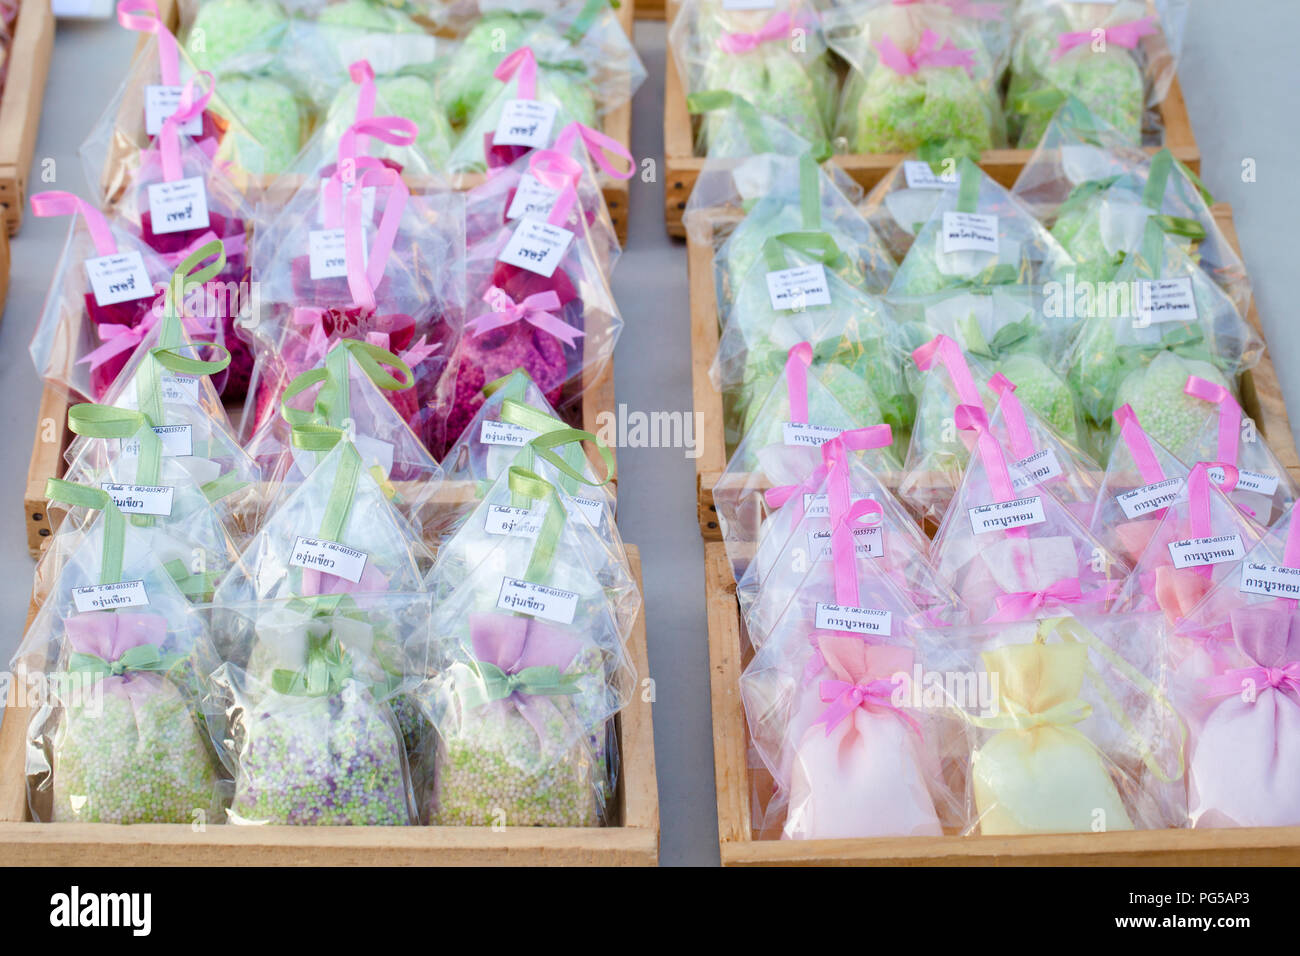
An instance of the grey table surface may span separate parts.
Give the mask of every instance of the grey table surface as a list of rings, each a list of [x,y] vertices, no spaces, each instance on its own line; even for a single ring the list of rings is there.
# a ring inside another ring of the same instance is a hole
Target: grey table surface
[[[1267,337],[1289,406],[1300,409],[1300,383],[1291,374],[1300,364],[1300,323],[1295,322],[1297,273],[1286,265],[1300,240],[1300,179],[1295,162],[1300,152],[1300,63],[1293,40],[1300,32],[1300,5],[1293,0],[1196,0],[1189,19],[1180,79],[1203,154],[1203,178],[1218,199],[1232,203]],[[620,448],[619,525],[626,541],[639,545],[643,556],[651,676],[655,682],[655,730],[661,817],[661,861],[666,865],[712,865],[718,861],[701,539],[696,521],[694,463],[683,448]],[[630,412],[689,412],[692,408],[686,261],[683,244],[664,234],[662,117],[666,31],[662,23],[637,22],[636,41],[650,77],[634,98],[633,151],[640,162],[653,159],[655,175],[638,176],[631,181],[629,241],[612,282],[626,324],[615,355],[617,399]],[[26,351],[68,228],[66,219],[40,220],[29,215],[13,244],[10,290],[0,331],[0,416],[8,450],[0,456],[0,483],[8,503],[0,509],[0,606],[9,607],[9,624],[0,627],[0,661],[7,661],[19,640],[32,585],[22,498],[41,385]],[[61,21],[58,30],[31,181],[33,189],[87,190],[76,151],[125,73],[136,37],[111,21]],[[1242,172],[1253,166],[1253,181]]]

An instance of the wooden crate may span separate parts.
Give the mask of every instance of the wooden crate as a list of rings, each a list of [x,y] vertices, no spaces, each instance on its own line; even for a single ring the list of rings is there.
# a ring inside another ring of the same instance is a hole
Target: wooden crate
[[[618,240],[622,245],[627,242],[630,180],[623,180],[600,173],[599,181]],[[631,151],[631,97],[603,118],[602,131]],[[131,149],[147,145],[143,119],[143,102],[144,90],[127,90],[121,110],[133,117],[127,125],[138,128]],[[122,188],[123,178],[120,166],[130,158],[120,147],[111,153],[101,186],[111,198]],[[158,0],[161,20],[175,33],[180,33],[180,10],[177,0]],[[635,0],[622,0],[617,11],[618,19],[630,39],[634,35]],[[455,177],[456,188],[469,189],[483,181],[483,175],[466,175]],[[143,36],[136,46],[135,57],[142,55],[148,36]],[[263,189],[269,188],[273,179],[265,178],[257,184]]]
[[[659,818],[651,707],[637,692],[616,719],[620,750],[620,768],[610,826],[595,828],[509,827],[496,832],[490,827],[318,827],[213,825],[198,833],[188,825],[45,824],[30,822],[24,770],[24,751],[29,712],[21,706],[6,707],[0,727],[0,865],[104,866],[413,865],[657,865]],[[629,655],[639,678],[648,673],[644,604],[628,644]],[[639,586],[642,578],[639,551],[630,545],[627,551]]]
[[[7,232],[0,228],[0,318],[3,317],[8,290],[11,261],[10,254],[10,244]]]
[[[18,231],[25,210],[28,174],[33,160],[54,39],[55,21],[49,0],[22,0],[14,30],[8,72],[0,102],[0,211],[7,234],[12,236]]]
[[[635,13],[636,19],[649,20],[667,20],[667,0],[638,0]]]
[[[679,73],[673,52],[669,50],[666,59],[664,131],[666,224],[670,235],[679,238],[685,235],[683,216],[687,201],[705,162],[694,150],[696,123],[687,109],[685,83]],[[1165,143],[1177,158],[1199,174],[1201,158],[1179,82],[1175,76],[1165,100],[1158,107],[1166,135]],[[905,158],[905,154],[847,154],[834,156],[832,160],[868,191]],[[980,161],[981,167],[1003,186],[1012,187],[1032,154],[1033,150],[997,149],[985,152]],[[680,6],[678,0],[667,0],[669,25]]]
[[[722,542],[705,542],[705,561],[716,788],[720,853],[723,865],[764,866],[864,865],[881,866],[1215,866],[1300,864],[1300,828],[1188,829],[1000,837],[962,836],[808,840],[761,839],[753,827],[753,794],[771,792],[773,782],[766,770],[748,767],[750,739],[740,692],[740,676],[754,654],[740,617],[730,563]]]
[[[709,370],[717,351],[720,336],[712,258],[713,246],[688,239],[688,268],[691,315],[692,374],[695,412],[702,414],[701,455],[696,459],[697,479],[697,508],[701,532],[706,540],[721,540],[721,534],[712,491],[727,464],[722,397],[710,381]],[[1274,453],[1296,482],[1300,484],[1300,461],[1272,354],[1266,349],[1259,365],[1240,376],[1239,387],[1243,409],[1257,424]],[[1241,252],[1230,204],[1220,203],[1212,207],[1215,218],[1233,248]],[[1256,304],[1252,301],[1247,320],[1263,340],[1264,334]]]

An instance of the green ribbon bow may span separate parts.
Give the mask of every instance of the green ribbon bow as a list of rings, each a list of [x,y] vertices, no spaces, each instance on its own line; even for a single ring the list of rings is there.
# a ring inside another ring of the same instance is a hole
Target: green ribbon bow
[[[508,486],[512,495],[525,502],[541,501],[546,511],[523,578],[528,581],[540,584],[545,583],[568,516],[553,485],[531,471],[513,464],[508,471]]]
[[[271,676],[272,687],[277,693],[296,696],[319,697],[337,693],[353,673],[350,659],[338,640],[332,634],[319,638],[312,638],[304,667],[299,670],[275,669]]]
[[[393,352],[360,340],[344,339],[329,351],[322,367],[306,371],[295,377],[286,388],[281,400],[281,414],[285,421],[294,426],[312,423],[326,424],[341,428],[351,415],[348,360],[349,356],[376,386],[389,392],[414,387],[414,377],[409,365]],[[311,410],[293,408],[288,402],[315,384],[321,384]],[[401,377],[395,376],[388,368],[394,369]]]
[[[93,654],[74,652],[70,655],[68,670],[88,674],[97,679],[122,676],[128,673],[137,672],[166,673],[185,657],[181,654],[163,655],[154,644],[140,644],[128,649],[113,662]]]
[[[783,233],[769,237],[764,242],[762,253],[770,271],[785,269],[789,266],[788,250],[819,263],[833,270],[838,270],[846,266],[846,257],[829,233],[817,229]]]
[[[100,584],[113,584],[121,582],[124,550],[125,520],[123,515],[106,491],[52,478],[47,480],[45,496],[49,500],[102,512],[103,533]]]
[[[549,696],[572,695],[580,692],[577,682],[577,675],[565,675],[554,665],[527,667],[511,674],[488,662],[476,661],[474,665],[482,684],[465,686],[461,693],[463,703],[468,708],[476,708],[498,700],[506,699],[517,693],[528,696]]]
[[[91,438],[127,440],[139,435],[141,444],[135,482],[142,485],[157,486],[161,478],[162,444],[143,414],[132,410],[90,403],[80,403],[68,409],[68,427],[75,434]],[[133,515],[131,519],[136,526],[153,526],[157,517],[150,515]]]
[[[1008,323],[999,328],[990,341],[986,338],[974,313],[958,321],[959,331],[966,351],[976,356],[995,360],[1029,341],[1038,334],[1039,329],[1032,316],[1027,316],[1023,320]]]
[[[532,383],[532,378],[524,369],[519,368],[484,385],[480,391],[485,400],[500,392],[506,397],[522,401],[526,394],[527,386]]]
[[[521,401],[508,398],[502,402],[501,421],[523,427],[538,433],[520,453],[515,463],[531,470],[533,456],[539,457],[560,472],[566,493],[576,493],[578,483],[594,487],[603,487],[617,476],[612,450],[593,433],[571,427],[562,421]],[[606,477],[600,481],[589,480],[583,472],[585,457],[582,447],[583,441],[590,441],[596,448],[603,462]]]

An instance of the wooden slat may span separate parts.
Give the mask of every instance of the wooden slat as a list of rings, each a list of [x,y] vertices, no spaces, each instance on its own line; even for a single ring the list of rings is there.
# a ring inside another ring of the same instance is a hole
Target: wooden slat
[[[731,565],[722,542],[705,542],[705,573],[710,663],[710,682],[714,738],[715,786],[717,796],[719,840],[724,852],[730,845],[749,842],[751,825],[750,784],[747,762],[748,731],[741,699],[739,682],[743,667],[737,603]]]
[[[638,0],[635,13],[636,19],[647,20],[666,20],[666,0]]]
[[[28,173],[33,159],[53,45],[55,22],[49,0],[23,0],[20,6],[9,56],[8,72],[0,105],[0,211],[8,235],[16,234],[24,213]]]
[[[62,393],[53,387],[45,386],[39,406],[24,497],[24,523],[26,527],[29,552],[36,557],[54,529],[47,512],[45,493],[46,483],[49,478],[61,477],[66,469],[63,455],[70,439],[67,423],[68,401]]]
[[[651,703],[641,697],[638,686],[618,719],[620,750],[618,825],[596,828],[517,827],[496,832],[490,827],[248,827],[212,825],[197,833],[188,825],[41,824],[28,822],[24,764],[25,733],[31,713],[15,698],[5,710],[0,728],[0,865],[187,865],[236,866],[259,865],[480,865],[657,865],[659,820]],[[644,604],[629,638],[628,653],[639,678],[649,674]],[[633,575],[644,594],[639,549],[626,547]]]
[[[9,278],[11,262],[9,237],[6,230],[0,228],[0,317],[3,316],[9,285]]]

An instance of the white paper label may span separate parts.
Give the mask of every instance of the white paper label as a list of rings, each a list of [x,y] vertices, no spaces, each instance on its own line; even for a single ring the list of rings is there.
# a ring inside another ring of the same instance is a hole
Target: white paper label
[[[884,553],[883,538],[883,528],[877,525],[872,527],[858,528],[853,529],[854,549],[858,556],[876,558],[882,557]],[[812,560],[817,561],[830,560],[833,555],[831,541],[831,532],[829,528],[824,530],[812,531],[807,533],[808,552]]]
[[[968,251],[989,253],[997,256],[999,249],[998,217],[993,215],[953,212],[945,212],[943,218],[943,250],[945,254]]]
[[[485,419],[482,423],[480,434],[480,440],[482,444],[516,447],[523,447],[539,434],[535,431],[519,425],[505,422]]]
[[[552,225],[541,218],[526,217],[520,221],[499,257],[499,261],[516,266],[547,278],[551,277],[573,240],[574,233],[561,227]]]
[[[1180,569],[1197,566],[1211,565],[1240,560],[1245,557],[1245,550],[1241,537],[1237,534],[1191,539],[1169,543],[1168,547],[1174,567]]]
[[[818,447],[827,441],[840,435],[842,430],[831,426],[825,426],[803,423],[787,422],[783,424],[784,445],[789,446]]]
[[[154,291],[152,283],[146,270],[140,252],[133,250],[123,253],[86,259],[85,265],[96,304],[106,306],[150,297]]]
[[[188,424],[156,426],[152,429],[161,442],[161,452],[164,457],[189,457],[193,455],[193,426]],[[140,453],[139,441],[133,439],[121,439],[121,453],[127,457],[138,457]]]
[[[1140,316],[1150,324],[1159,324],[1172,322],[1189,323],[1197,321],[1198,315],[1191,277],[1181,277],[1168,279],[1140,281],[1138,291]]]
[[[360,31],[351,36],[341,36],[336,41],[340,62],[345,65],[364,59],[376,66],[376,72],[394,74],[408,67],[429,65],[435,60],[437,51],[437,40],[434,35],[423,33],[394,33],[371,31]]]
[[[766,279],[771,305],[774,310],[802,311],[810,307],[831,305],[831,298],[824,267],[818,263],[767,272]]]
[[[165,403],[180,404],[197,404],[199,400],[199,377],[192,375],[167,374],[161,376],[160,385],[162,398]]]
[[[363,574],[367,560],[367,554],[332,541],[305,536],[296,536],[289,564],[293,566],[321,571],[347,580],[353,583],[359,583]]]
[[[575,616],[579,593],[507,577],[503,580],[497,604],[498,609],[530,615],[561,624],[571,624]]]
[[[507,219],[514,220],[530,215],[544,219],[550,214],[559,195],[559,191],[545,185],[529,172],[521,176],[514,196],[507,212]]]
[[[815,627],[820,630],[844,631],[855,633],[888,636],[892,630],[892,613],[884,610],[817,603],[816,608]]]
[[[1063,471],[1054,450],[1050,446],[1011,465],[1009,469],[1013,483],[1013,488],[1018,491],[1062,475]]]
[[[1185,484],[1184,479],[1176,477],[1157,482],[1119,495],[1115,497],[1128,519],[1137,519],[1182,500],[1185,493]]]
[[[326,230],[310,230],[309,235],[310,276],[312,280],[345,277],[347,272],[345,229],[341,228]]]
[[[1279,483],[1279,476],[1272,474],[1260,473],[1247,470],[1239,470],[1237,483],[1234,490],[1248,491],[1271,497],[1277,490]],[[1214,467],[1207,470],[1208,476],[1217,484],[1222,485],[1226,479],[1226,474],[1223,468]]]
[[[101,482],[101,487],[110,497],[122,513],[170,517],[173,506],[174,488],[170,486],[154,486],[107,482]]]
[[[1283,597],[1300,600],[1300,569],[1255,562],[1247,562],[1242,567],[1241,574],[1240,591],[1274,597]]]
[[[537,100],[513,99],[505,103],[493,140],[494,145],[517,145],[535,148],[544,148],[549,145],[551,132],[556,116],[557,110],[555,105]]]
[[[570,513],[577,512],[581,513],[587,522],[594,528],[599,529],[603,515],[602,502],[596,499],[577,496],[569,496],[566,502]]]
[[[148,185],[148,198],[153,234],[159,235],[209,227],[209,216],[204,183],[202,177],[192,177],[172,182],[161,182]]]
[[[145,90],[145,115],[146,133],[150,136],[157,136],[161,131],[165,119],[175,114],[179,110],[184,88],[180,86],[148,85]],[[202,134],[202,111],[180,126],[180,131],[189,136],[198,136]]]
[[[1016,499],[1011,501],[994,503],[969,509],[969,517],[975,534],[1040,524],[1046,521],[1041,497],[1034,496]]]
[[[486,516],[485,531],[490,534],[529,538],[535,538],[540,531],[544,515],[541,511],[498,505],[490,505]]]
[[[908,187],[916,189],[943,189],[956,186],[958,181],[955,174],[936,174],[928,163],[917,160],[904,160],[904,175]]]
[[[142,579],[115,583],[89,586],[71,589],[77,613],[83,613],[127,607],[146,606],[150,603]]]
[[[826,494],[805,493],[803,497],[804,516],[811,517],[824,518],[829,517],[829,500]],[[873,495],[859,494],[852,494],[851,499],[852,504],[864,500],[874,500]]]

